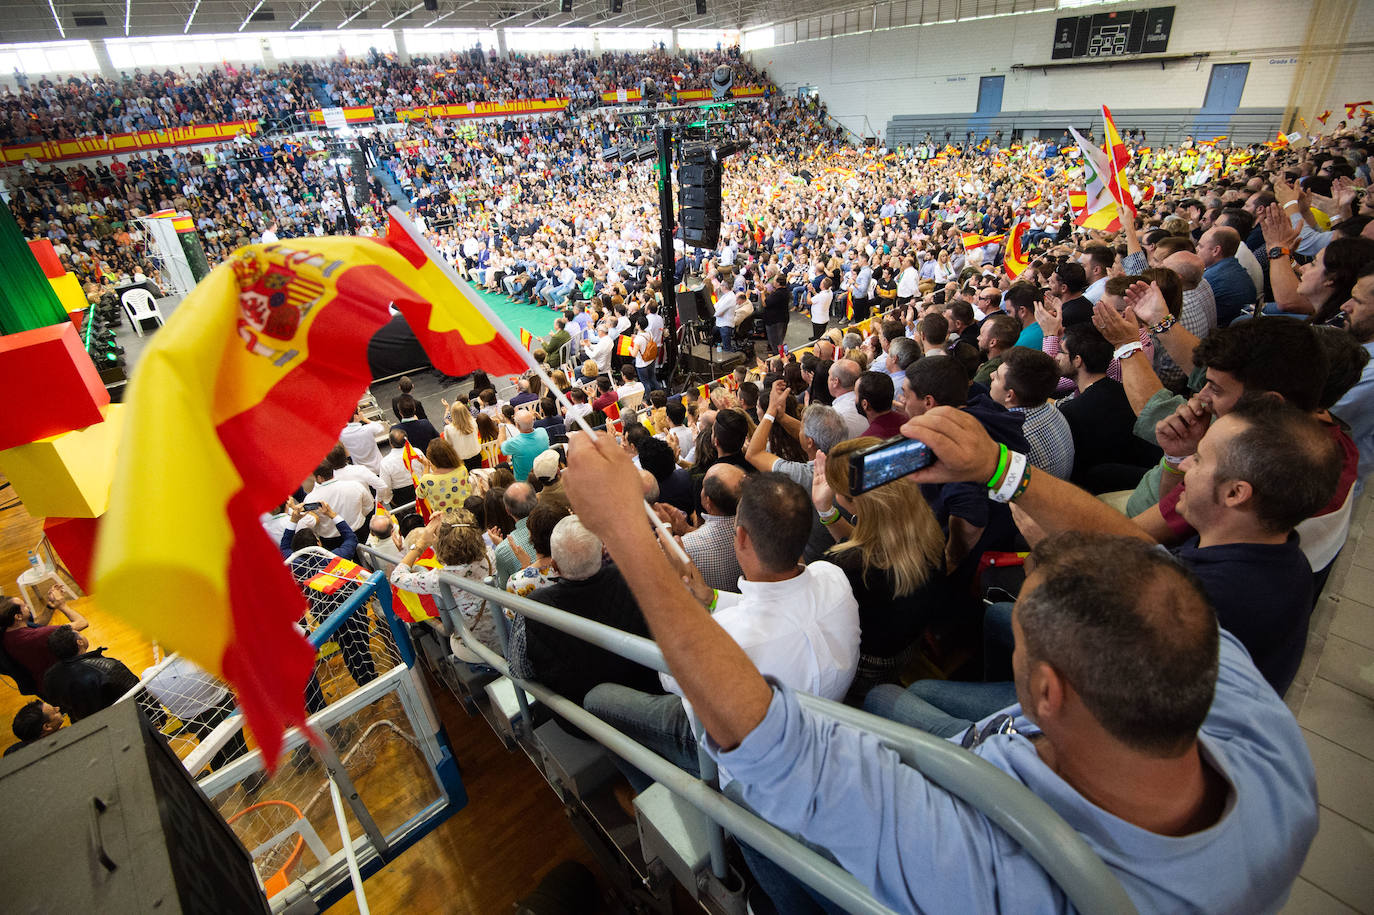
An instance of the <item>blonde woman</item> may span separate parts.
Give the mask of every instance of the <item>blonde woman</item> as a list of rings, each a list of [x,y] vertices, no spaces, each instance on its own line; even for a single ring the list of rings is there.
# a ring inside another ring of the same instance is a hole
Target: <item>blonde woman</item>
[[[390,582],[398,588],[418,594],[441,595],[439,571],[479,582],[494,573],[494,559],[472,514],[462,508],[451,508],[445,512],[436,514],[415,540],[390,575]],[[501,650],[493,613],[498,611],[484,600],[457,588],[450,590],[457,603],[457,610],[468,629],[479,642],[499,654]],[[471,664],[483,663],[480,657],[465,646],[455,634],[450,643],[455,656]],[[416,568],[415,564],[430,548],[441,565],[440,569]]]
[[[919,638],[928,622],[948,601],[944,561],[945,538],[935,516],[916,483],[903,478],[854,496],[849,479],[849,454],[880,442],[877,437],[863,437],[839,443],[827,454],[817,454],[812,497],[820,517],[838,542],[824,557],[845,571],[859,605],[861,636],[859,668],[845,701],[860,706],[868,690],[880,683],[897,683],[902,668],[917,652]],[[852,527],[839,516],[839,507],[856,517]]]
[[[453,447],[459,459],[469,472],[481,468],[481,443],[476,424],[466,398],[459,396],[451,406],[446,400],[442,402],[445,408],[446,420],[442,436]]]
[[[422,460],[425,472],[421,476],[416,489],[417,498],[426,501],[431,512],[438,513],[449,507],[461,507],[471,493],[472,485],[466,468],[460,460],[456,451],[443,437],[430,441]]]

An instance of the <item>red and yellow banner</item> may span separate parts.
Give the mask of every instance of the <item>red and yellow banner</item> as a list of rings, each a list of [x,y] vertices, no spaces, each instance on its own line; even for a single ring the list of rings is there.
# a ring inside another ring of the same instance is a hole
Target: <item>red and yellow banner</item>
[[[965,250],[972,250],[990,244],[1002,242],[1005,238],[1005,233],[993,235],[981,235],[977,233],[966,232],[962,234],[962,242]]]
[[[29,157],[37,161],[50,162],[130,153],[158,148],[231,141],[240,133],[255,134],[259,128],[258,120],[245,120],[163,130],[93,136],[74,140],[39,141],[0,148],[0,164],[17,164]]]
[[[370,574],[367,570],[352,561],[336,557],[327,564],[325,568],[305,581],[306,586],[320,593],[332,595],[348,585],[367,581]]]
[[[146,348],[129,391],[126,426],[119,448],[109,509],[101,523],[93,573],[104,606],[205,669],[230,681],[267,760],[274,765],[285,726],[306,723],[304,691],[315,653],[295,626],[306,603],[257,517],[292,491],[333,444],[371,380],[366,351],[371,337],[389,321],[388,304],[398,307],[437,368],[454,376],[480,369],[499,374],[519,373],[528,361],[488,309],[434,260],[408,220],[394,210],[386,238],[310,238],[241,248],[197,286]],[[159,529],[168,517],[179,518],[176,538]]]
[[[632,355],[632,338],[626,335],[622,335],[618,338],[616,351],[617,355],[624,357],[628,357]]]
[[[377,119],[373,106],[352,106],[341,108],[347,123],[368,123]],[[322,108],[308,111],[308,117],[311,124],[323,125],[325,122]]]
[[[567,107],[567,100],[560,98],[520,100],[501,103],[473,102],[458,104],[414,107],[396,110],[397,119],[402,121],[427,118],[440,119],[485,118],[559,112]]]

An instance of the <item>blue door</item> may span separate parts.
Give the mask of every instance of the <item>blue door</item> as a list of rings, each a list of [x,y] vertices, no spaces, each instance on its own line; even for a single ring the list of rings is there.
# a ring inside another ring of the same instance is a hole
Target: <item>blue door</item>
[[[1001,113],[1004,82],[1004,76],[986,76],[980,78],[977,111],[975,116],[969,119],[968,130],[973,131],[975,141],[980,140],[988,131],[991,117]]]
[[[1204,102],[1194,123],[1193,131],[1195,139],[1202,140],[1229,134],[1229,127],[1232,116],[1239,107],[1248,74],[1249,63],[1213,64]]]

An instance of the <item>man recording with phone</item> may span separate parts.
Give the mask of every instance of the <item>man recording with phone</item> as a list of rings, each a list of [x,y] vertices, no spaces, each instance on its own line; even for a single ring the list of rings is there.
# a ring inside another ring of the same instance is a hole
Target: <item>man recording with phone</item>
[[[1012,624],[1018,636],[1015,662],[1018,705],[977,730],[972,750],[1054,806],[1104,860],[1139,910],[1251,911],[1281,907],[1316,831],[1317,809],[1311,761],[1293,716],[1262,679],[1232,635],[1217,630],[1215,617],[1195,579],[1112,510],[1046,473],[1027,477],[1022,456],[1009,494],[1037,511],[1069,494],[1067,511],[1079,521],[1099,517],[1114,534],[1074,534],[1041,543]],[[642,490],[630,459],[609,440],[573,435],[566,478],[567,492],[583,524],[599,535],[626,577],[680,690],[701,720],[705,747],[734,782],[730,790],[764,819],[822,848],[885,904],[902,911],[993,910],[1013,892],[1022,899],[1063,900],[1062,891],[1039,865],[987,818],[907,766],[875,737],[804,710],[792,689],[761,674],[759,666],[687,587],[641,517]],[[942,406],[909,422],[904,432],[930,446],[938,460],[915,478],[927,483],[994,480],[999,497],[1008,481],[995,480],[1001,452],[970,413]],[[741,501],[740,528],[752,530],[745,503]],[[746,487],[773,479],[759,474]]]

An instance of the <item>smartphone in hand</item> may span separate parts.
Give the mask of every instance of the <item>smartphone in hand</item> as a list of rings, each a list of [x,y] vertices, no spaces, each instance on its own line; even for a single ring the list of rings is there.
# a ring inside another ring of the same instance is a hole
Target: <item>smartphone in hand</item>
[[[935,459],[933,452],[922,442],[901,436],[898,436],[849,454],[849,478],[851,491],[857,495],[898,479],[932,464]]]

